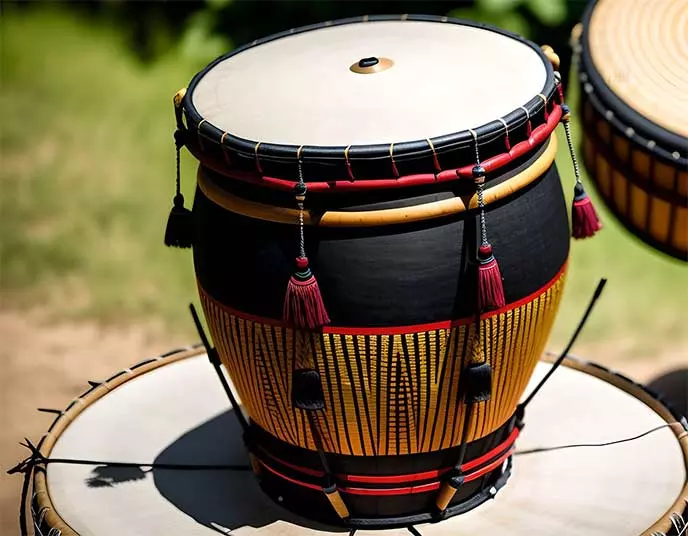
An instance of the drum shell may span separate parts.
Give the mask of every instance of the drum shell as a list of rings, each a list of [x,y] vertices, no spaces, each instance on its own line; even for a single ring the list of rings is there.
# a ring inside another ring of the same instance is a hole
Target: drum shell
[[[572,36],[577,57],[581,94],[580,105],[584,133],[582,147],[584,164],[605,203],[627,230],[652,247],[678,259],[688,261],[688,142],[684,101],[686,87],[684,56],[676,56],[677,63],[672,65],[663,61],[677,50],[681,37],[681,18],[675,15],[685,9],[684,1],[660,0],[653,2],[614,0],[590,0],[581,23]],[[619,25],[615,14],[625,9],[625,24]],[[654,31],[647,33],[642,30],[652,27]]]
[[[583,158],[585,166],[607,206],[629,231],[651,246],[674,257],[684,260],[688,260],[688,167],[646,140],[641,141],[632,128],[624,125],[614,118],[613,111],[609,109],[591,92],[585,92],[587,82],[582,85],[582,112],[585,135],[583,139]]]
[[[474,211],[416,223],[376,227],[332,228],[309,226],[306,230],[306,249],[332,322],[321,333],[305,334],[281,323],[284,293],[292,269],[298,237],[297,227],[248,217],[220,208],[198,189],[194,206],[196,228],[194,259],[200,292],[213,339],[254,421],[284,442],[313,450],[311,434],[298,419],[290,423],[291,430],[279,429],[293,414],[290,397],[291,374],[294,368],[316,368],[324,377],[325,391],[336,393],[326,406],[338,405],[339,425],[332,424],[331,432],[341,437],[325,447],[331,453],[362,456],[415,454],[453,447],[459,442],[460,403],[456,385],[460,371],[468,362],[474,331],[476,273],[473,258],[477,232]],[[508,420],[543,347],[558,305],[568,251],[569,233],[564,198],[554,164],[541,177],[508,198],[487,207],[488,233],[502,269],[507,308],[485,316],[481,336],[495,373],[495,394],[501,382],[511,381],[508,394],[498,395],[470,439],[474,440],[494,432]],[[452,433],[442,438],[416,430],[399,445],[372,437],[370,430],[386,419],[376,410],[382,400],[363,400],[360,393],[377,389],[380,393],[395,392],[397,376],[412,386],[424,384],[419,394],[435,413],[439,394],[449,389],[454,400],[438,402],[451,410]],[[276,387],[257,386],[255,381],[265,374]],[[264,409],[274,403],[279,409],[273,417]],[[512,329],[520,333],[506,349]],[[451,367],[444,378],[439,375],[444,364]],[[344,433],[341,420],[353,428]],[[388,366],[400,368],[391,375]],[[381,384],[371,378],[379,375]]]

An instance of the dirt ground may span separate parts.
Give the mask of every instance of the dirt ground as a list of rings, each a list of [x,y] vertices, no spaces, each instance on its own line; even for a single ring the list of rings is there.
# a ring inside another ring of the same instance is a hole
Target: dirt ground
[[[0,391],[1,395],[0,416],[0,466],[2,473],[0,480],[0,534],[18,534],[17,516],[21,482],[20,475],[8,476],[5,471],[25,456],[26,451],[17,444],[24,437],[37,439],[55,416],[36,411],[37,407],[62,408],[74,397],[86,389],[88,380],[98,380],[147,357],[159,354],[178,346],[194,342],[169,334],[160,325],[145,325],[110,327],[88,322],[56,324],[37,312],[0,311],[0,371]],[[664,372],[687,364],[686,348],[668,348],[657,355],[625,361],[623,344],[616,343],[612,346],[580,346],[574,349],[576,355],[605,364],[637,380],[646,382]]]

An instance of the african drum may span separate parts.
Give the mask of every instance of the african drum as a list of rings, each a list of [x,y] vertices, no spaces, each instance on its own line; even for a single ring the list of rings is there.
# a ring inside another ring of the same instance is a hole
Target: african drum
[[[502,468],[522,424],[515,408],[541,353],[560,301],[569,248],[567,212],[554,160],[556,142],[552,129],[568,119],[553,52],[496,28],[444,18],[402,16],[349,19],[290,31],[252,43],[214,61],[175,97],[177,147],[185,146],[200,160],[192,214],[184,208],[179,188],[168,227],[167,244],[192,245],[197,282],[212,340],[246,408],[250,423],[244,436],[267,494],[291,510],[314,519],[351,526],[382,527],[451,516],[475,507],[505,483],[510,473]],[[599,226],[588,199],[575,205],[573,235],[590,236]]]
[[[688,49],[688,0],[597,0],[590,5],[584,19],[578,50],[580,54],[580,80],[583,89],[581,101],[585,134],[583,141],[585,165],[607,205],[628,230],[657,249],[682,260],[688,260]]]
[[[210,535],[215,534],[305,536],[345,534],[338,528],[313,523],[279,506],[290,499],[279,495],[275,504],[263,495],[250,472],[240,471],[247,463],[247,454],[227,400],[205,355],[196,350],[182,350],[143,362],[117,374],[76,398],[57,418],[41,441],[41,452],[52,459],[157,464],[151,467],[51,463],[37,466],[33,482],[32,515],[39,534],[46,535]],[[529,406],[528,423],[521,433],[510,483],[489,502],[463,515],[434,524],[416,525],[414,534],[429,536],[477,534],[524,536],[543,534],[599,536],[676,535],[686,524],[688,433],[667,408],[641,386],[603,368],[568,358]],[[551,365],[541,361],[536,367],[531,386],[541,378]],[[403,536],[407,528],[383,531],[386,536]],[[482,482],[491,496],[495,493],[488,482]],[[544,452],[537,449],[570,446]],[[373,534],[362,528],[355,535]]]

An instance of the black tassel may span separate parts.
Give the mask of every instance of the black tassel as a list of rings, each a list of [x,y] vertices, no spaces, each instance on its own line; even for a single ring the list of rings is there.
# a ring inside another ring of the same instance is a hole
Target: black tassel
[[[466,404],[472,404],[487,401],[491,398],[492,376],[491,366],[488,362],[477,364],[472,362],[462,373],[464,383],[465,395]]]
[[[311,369],[294,370],[292,381],[292,397],[294,407],[304,410],[320,410],[325,408],[323,389],[319,373],[315,370]]]
[[[174,204],[170,212],[166,228],[164,242],[167,247],[191,248],[192,244],[193,227],[192,222],[192,212],[184,207],[184,198],[182,193],[174,196]]]
[[[167,247],[191,248],[193,241],[193,231],[192,212],[184,207],[184,198],[180,190],[180,150],[184,143],[182,130],[178,129],[175,133],[176,159],[176,194],[173,201],[173,206],[169,215],[165,233],[164,242]]]

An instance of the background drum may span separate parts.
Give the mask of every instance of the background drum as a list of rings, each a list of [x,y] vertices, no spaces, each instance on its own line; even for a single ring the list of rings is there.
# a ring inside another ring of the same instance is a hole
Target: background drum
[[[569,247],[569,226],[559,178],[553,162],[557,140],[550,134],[560,119],[569,122],[559,81],[546,54],[528,41],[491,27],[443,18],[402,16],[351,19],[293,30],[244,46],[210,64],[176,98],[178,148],[183,144],[201,161],[192,217],[178,192],[168,228],[168,244],[193,246],[198,286],[212,338],[251,418],[246,438],[266,493],[302,515],[353,526],[390,526],[461,513],[490,498],[489,488],[499,489],[510,475],[506,461],[519,426],[514,411],[545,343],[560,301]],[[599,225],[586,196],[574,203],[574,236],[591,236]],[[193,231],[182,231],[181,221],[193,217]],[[595,217],[587,226],[578,221],[589,212]]]
[[[197,350],[181,350],[143,362],[117,374],[76,398],[55,421],[41,441],[40,450],[46,457],[160,464],[157,468],[53,463],[36,468],[31,512],[39,534],[87,535],[145,534],[149,535],[278,534],[285,536],[343,534],[340,529],[318,525],[292,515],[263,496],[249,472],[227,470],[246,463],[246,454],[225,396],[205,356]],[[664,534],[675,535],[684,527],[687,489],[688,433],[666,407],[638,385],[603,368],[568,358],[529,407],[529,420],[519,440],[514,473],[508,485],[494,500],[464,515],[437,523],[415,527],[424,536],[464,533],[495,534],[529,535],[535,534],[627,536]],[[658,427],[662,428],[634,440],[607,446],[570,448],[528,453],[534,449],[574,444],[603,443],[636,436]],[[163,468],[162,464],[205,465],[203,470]],[[531,387],[545,374],[550,364],[538,363]],[[406,529],[384,531],[391,536],[408,534]],[[358,536],[372,533],[360,529]]]
[[[688,0],[599,0],[591,3],[584,20],[580,40],[580,79],[583,91],[581,100],[585,133],[583,144],[585,165],[610,209],[628,229],[647,243],[664,252],[683,260],[688,260],[688,52],[685,47],[688,40]]]

